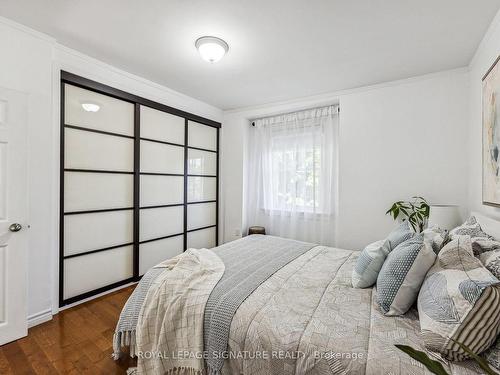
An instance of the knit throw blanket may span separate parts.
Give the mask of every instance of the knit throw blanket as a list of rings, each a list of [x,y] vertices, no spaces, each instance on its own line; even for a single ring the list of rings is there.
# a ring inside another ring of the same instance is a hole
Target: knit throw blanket
[[[209,375],[220,375],[227,351],[230,327],[234,314],[243,301],[259,286],[280,269],[316,245],[312,244],[269,236],[254,235],[217,247],[214,251],[223,262],[225,267],[224,274],[211,293],[205,306],[204,321],[204,348],[206,355],[206,367]]]
[[[114,360],[118,360],[122,353],[121,351],[122,347],[129,347],[129,352],[131,357],[134,357],[136,353],[136,327],[140,311],[145,299],[147,292],[154,281],[161,273],[165,271],[165,267],[157,266],[146,272],[133,292],[127,301],[120,315],[115,331],[113,339],[113,352],[112,356]]]
[[[138,319],[136,330],[137,348],[137,374],[194,375],[200,375],[204,374],[203,348],[203,318],[206,303],[211,292],[224,273],[224,264],[213,251],[205,249],[188,249],[184,253],[160,264],[167,266],[167,270],[159,275],[151,285],[148,291]]]

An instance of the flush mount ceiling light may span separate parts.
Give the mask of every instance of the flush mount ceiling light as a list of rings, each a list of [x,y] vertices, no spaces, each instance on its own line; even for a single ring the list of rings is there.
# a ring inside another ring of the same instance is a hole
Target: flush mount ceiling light
[[[207,62],[214,63],[220,60],[227,52],[229,48],[228,44],[223,40],[219,38],[210,36],[205,36],[196,40],[195,45],[199,52],[201,57]]]
[[[92,103],[82,103],[81,105],[84,110],[88,112],[95,112],[99,111],[100,107],[98,104]]]

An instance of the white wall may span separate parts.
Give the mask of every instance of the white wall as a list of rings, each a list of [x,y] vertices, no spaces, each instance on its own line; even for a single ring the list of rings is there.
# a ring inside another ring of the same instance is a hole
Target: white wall
[[[417,195],[425,197],[430,203],[466,205],[467,178],[464,168],[466,162],[465,133],[468,114],[467,95],[467,73],[463,72],[443,73],[433,77],[399,85],[341,96],[340,164],[339,185],[340,205],[338,235],[340,247],[358,249],[370,242],[385,237],[394,224],[389,217],[384,215],[386,211],[394,201]]]
[[[57,311],[58,297],[58,258],[59,146],[59,71],[62,69],[159,102],[217,121],[222,121],[222,111],[207,104],[123,71],[60,45],[52,38],[0,17],[0,44],[2,48],[0,63],[0,86],[28,93],[30,98],[28,123],[29,133],[29,167],[30,171],[29,202],[29,222],[31,226],[29,230],[28,301],[28,315],[35,321]]]
[[[468,178],[469,182],[468,191],[468,201],[470,210],[482,213],[492,217],[500,218],[500,208],[496,208],[488,206],[482,204],[482,78],[499,55],[500,53],[500,11],[491,24],[476,53],[470,64],[469,69],[470,91],[469,89],[470,118],[468,126],[467,141],[469,149],[468,168]]]
[[[370,242],[385,237],[394,224],[384,213],[393,201],[421,194],[432,203],[466,204],[467,179],[464,169],[467,159],[464,147],[468,114],[467,70],[461,69],[396,82],[274,105],[229,112],[225,113],[223,123],[224,130],[222,168],[224,211],[224,237],[226,241],[235,238],[235,231],[246,227],[243,203],[244,199],[245,153],[246,132],[251,131],[248,120],[257,117],[330,103],[340,102],[339,199],[337,242],[338,247],[358,249]]]

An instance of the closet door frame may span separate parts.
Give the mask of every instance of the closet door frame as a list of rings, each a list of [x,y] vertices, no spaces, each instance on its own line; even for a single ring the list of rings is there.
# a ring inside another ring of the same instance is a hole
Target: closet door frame
[[[141,140],[140,133],[140,106],[145,106],[180,117],[184,118],[185,131],[184,152],[184,202],[180,204],[184,209],[183,237],[184,251],[186,250],[188,232],[215,227],[215,244],[219,244],[218,228],[219,220],[219,144],[221,123],[156,102],[129,93],[77,75],[61,70],[60,87],[60,209],[59,232],[59,306],[62,307],[102,293],[140,280],[139,272],[140,216],[140,144]],[[198,149],[216,153],[216,224],[207,227],[188,230],[188,222],[187,213],[189,204],[203,203],[204,202],[188,203],[188,176],[215,177],[206,175],[188,175],[188,150],[197,148],[188,146],[188,121],[192,121],[215,128],[217,132],[217,146],[215,150]],[[117,246],[83,252],[75,255],[64,255],[64,219],[66,215],[98,212],[119,211],[122,210],[133,210],[133,242]],[[82,173],[92,172],[103,173],[114,173],[133,174],[133,207],[96,210],[80,211],[73,213],[65,213],[64,200],[64,182],[65,172],[73,172]],[[134,172],[120,172],[84,169],[65,169],[65,132],[67,128],[71,128],[103,134],[128,138],[134,140],[133,162]],[[134,135],[130,136],[93,129],[82,128],[65,124],[65,84],[74,86],[125,101],[134,105]],[[127,245],[133,245],[133,277],[72,297],[64,299],[64,259],[113,249]]]

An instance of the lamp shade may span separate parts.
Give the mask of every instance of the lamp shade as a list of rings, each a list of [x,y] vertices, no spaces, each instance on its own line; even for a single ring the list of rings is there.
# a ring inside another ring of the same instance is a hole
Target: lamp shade
[[[455,205],[430,205],[430,212],[428,222],[428,227],[438,226],[442,229],[450,230],[454,228],[460,224],[461,216],[460,218],[459,207]]]

